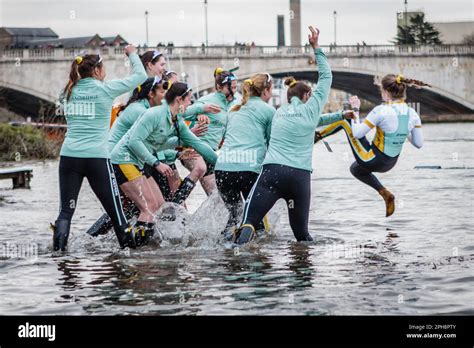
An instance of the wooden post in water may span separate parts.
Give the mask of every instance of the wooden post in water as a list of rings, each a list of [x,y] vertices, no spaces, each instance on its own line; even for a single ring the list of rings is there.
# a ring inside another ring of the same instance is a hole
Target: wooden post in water
[[[30,182],[32,177],[32,173],[33,169],[24,167],[26,168],[10,168],[0,169],[0,179],[12,179],[13,183],[13,189],[23,188],[26,189],[30,189]]]

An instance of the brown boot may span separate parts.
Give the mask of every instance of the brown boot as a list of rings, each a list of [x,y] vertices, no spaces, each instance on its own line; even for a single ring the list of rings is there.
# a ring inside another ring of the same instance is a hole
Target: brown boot
[[[385,202],[386,206],[386,217],[390,216],[394,213],[395,209],[395,196],[389,191],[384,187],[378,191],[379,193],[383,198]]]

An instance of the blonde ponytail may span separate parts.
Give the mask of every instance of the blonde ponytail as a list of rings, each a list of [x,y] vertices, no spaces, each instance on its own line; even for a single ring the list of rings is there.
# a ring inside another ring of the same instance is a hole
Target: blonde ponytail
[[[241,103],[232,107],[231,111],[234,112],[240,110],[242,106],[246,104],[251,96],[261,97],[265,89],[271,88],[272,83],[270,75],[265,73],[261,73],[255,75],[251,78],[244,81],[242,85],[242,93],[243,95]]]

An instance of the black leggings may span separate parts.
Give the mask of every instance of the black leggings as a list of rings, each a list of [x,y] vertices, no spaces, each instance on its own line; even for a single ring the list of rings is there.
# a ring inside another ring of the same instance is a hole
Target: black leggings
[[[118,228],[127,224],[127,221],[123,213],[119,190],[113,169],[109,159],[101,158],[83,158],[60,156],[59,173],[60,199],[60,213],[58,219],[71,220],[76,208],[79,192],[81,188],[84,177],[86,177],[93,191],[100,201],[104,209],[111,218],[114,227]]]
[[[311,175],[310,171],[299,169],[277,164],[268,164],[263,166],[262,172],[259,176],[256,183],[251,191],[244,208],[243,224],[250,224],[255,227],[275,204],[278,199],[283,198],[287,203],[290,225],[295,237],[299,241],[311,241],[313,240],[308,231],[308,225],[311,194]]]
[[[258,173],[247,171],[241,171],[237,172],[223,171],[216,170],[215,172],[217,188],[226,206],[229,211],[230,215],[227,227],[235,226],[239,221],[240,211],[242,207],[243,199],[246,200],[258,177]]]
[[[350,170],[354,177],[378,191],[383,188],[382,184],[372,172],[379,172],[383,173],[392,169],[395,165],[397,163],[398,157],[391,157],[383,153],[374,145],[369,142],[366,137],[358,139],[353,136],[351,126],[350,120],[343,120],[332,124],[318,133],[324,138],[343,130],[346,134],[356,161],[351,165]]]
[[[168,178],[165,176],[161,174],[153,167],[145,163],[143,172],[144,174],[147,178],[152,177],[153,177],[159,188],[162,193],[164,200],[167,202],[171,201],[173,197],[173,194],[169,185]],[[172,170],[176,170],[176,166],[173,162],[173,164],[169,164],[169,165]]]

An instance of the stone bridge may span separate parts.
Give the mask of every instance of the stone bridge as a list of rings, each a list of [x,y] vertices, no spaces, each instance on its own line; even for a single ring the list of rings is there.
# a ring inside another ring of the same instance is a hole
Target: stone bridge
[[[374,84],[374,77],[394,73],[418,79],[430,84],[433,88],[409,89],[408,102],[419,103],[421,113],[427,115],[472,113],[474,108],[473,78],[474,66],[474,46],[456,45],[428,46],[403,46],[384,45],[380,46],[323,46],[333,71],[333,88],[349,92],[376,103],[380,102],[379,90]],[[105,47],[98,49],[28,49],[0,51],[0,104],[18,113],[35,118],[47,106],[51,107],[57,101],[59,93],[66,83],[71,63],[78,53],[99,53],[103,56],[107,71],[107,79],[125,77],[129,72],[128,62],[121,47]],[[231,68],[240,66],[236,73],[239,79],[245,79],[259,72],[267,72],[276,77],[293,76],[315,82],[318,76],[313,54],[309,47],[278,47],[264,46],[250,47],[228,46],[216,47],[188,47],[156,48],[165,52],[168,62],[167,69],[177,71],[193,88],[194,92],[199,93],[213,88],[213,72],[216,67]]]

